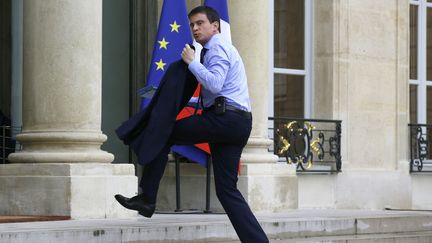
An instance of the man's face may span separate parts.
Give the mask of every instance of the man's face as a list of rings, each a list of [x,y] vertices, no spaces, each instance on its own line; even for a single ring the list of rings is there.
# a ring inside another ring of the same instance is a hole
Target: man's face
[[[216,21],[212,23],[210,23],[206,15],[207,14],[199,13],[194,15],[189,18],[191,30],[194,38],[197,42],[204,46],[210,39],[214,34],[218,33],[218,22]]]

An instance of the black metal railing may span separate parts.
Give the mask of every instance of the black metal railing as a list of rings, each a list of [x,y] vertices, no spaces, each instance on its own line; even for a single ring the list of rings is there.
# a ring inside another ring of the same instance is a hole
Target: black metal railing
[[[341,150],[341,125],[342,121],[338,120],[310,119],[285,118],[279,117],[271,117],[268,119],[274,123],[270,125],[270,137],[274,142],[273,146],[270,150],[281,159],[285,160],[288,164],[295,164],[297,172],[325,172],[327,173],[340,172],[342,167]]]
[[[15,152],[15,151],[20,149],[20,146],[17,146],[15,139],[13,139],[13,134],[16,134],[21,131],[21,128],[14,127],[8,126],[0,126],[0,164],[4,164],[9,163],[8,159],[7,159],[9,154]]]
[[[431,155],[429,151],[432,149],[432,145],[430,142],[432,138],[432,124],[408,124],[409,128],[410,144],[410,172],[432,172],[432,160]]]
[[[175,212],[182,212],[184,211],[181,206],[181,192],[180,167],[180,163],[184,162],[188,163],[192,162],[190,160],[177,153],[174,152],[175,166],[176,189],[176,207]],[[206,182],[205,205],[205,209],[201,210],[193,210],[194,211],[201,211],[204,213],[213,213],[210,209],[210,204],[211,198],[210,200],[211,192],[211,177],[212,159],[210,155],[209,154],[207,158],[206,173]],[[191,210],[187,210],[187,211],[191,211]]]

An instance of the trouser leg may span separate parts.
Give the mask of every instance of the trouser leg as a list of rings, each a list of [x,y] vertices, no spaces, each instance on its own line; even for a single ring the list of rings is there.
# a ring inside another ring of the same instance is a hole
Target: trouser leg
[[[237,188],[238,174],[238,167],[239,161],[243,147],[233,145],[217,143],[219,144],[210,144],[212,154],[214,171],[215,185],[217,196],[229,218],[239,237],[242,242],[249,242],[254,243],[269,242],[263,230],[256,219],[247,203],[240,192]]]
[[[212,154],[216,189],[218,197],[242,242],[251,242],[255,243],[268,242],[267,237],[241,194],[237,188],[238,172],[238,165],[242,150],[246,143],[251,130],[252,121],[237,114],[232,112],[227,112],[223,115],[216,115],[212,113],[205,114],[201,116],[194,116],[178,121],[175,126],[171,138],[170,143],[181,144],[192,144],[205,142],[209,142]],[[140,185],[145,195],[149,195],[156,200],[157,192],[166,164],[169,147],[159,154],[155,160],[150,163],[148,167],[144,170],[142,179]]]
[[[161,180],[166,166],[171,145],[176,143],[185,144],[193,144],[198,142],[196,141],[206,141],[209,136],[205,131],[212,131],[208,128],[211,126],[209,120],[203,116],[192,116],[176,122],[172,136],[168,142],[166,147],[155,157],[155,159],[148,164],[144,166],[142,176],[139,185],[142,190],[142,193],[149,202],[154,203],[156,202],[157,194],[159,188],[160,180]]]
[[[243,120],[235,114],[226,114],[222,116],[216,116],[211,113],[208,114],[191,116],[176,122],[170,140],[167,144],[167,147],[162,150],[155,159],[148,164],[144,166],[142,177],[140,183],[140,187],[144,195],[145,195],[150,199],[155,201],[160,181],[163,175],[166,166],[169,150],[169,146],[173,144],[192,144],[206,142],[215,142],[227,140],[231,135],[231,140],[240,140],[240,138],[247,141],[248,131],[243,126]],[[235,136],[235,134],[245,129],[245,135],[239,135]],[[237,128],[240,125],[242,129]],[[237,141],[241,143],[242,141]]]
[[[164,173],[166,166],[168,158],[168,154],[170,150],[168,145],[155,157],[155,159],[148,164],[144,166],[141,180],[139,185],[144,195],[146,200],[150,203],[156,203],[157,194],[159,187],[160,181]]]

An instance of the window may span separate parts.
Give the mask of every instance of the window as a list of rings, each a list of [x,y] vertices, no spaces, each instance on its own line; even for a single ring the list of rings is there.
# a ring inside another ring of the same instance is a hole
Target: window
[[[432,0],[410,0],[410,65],[409,69],[410,99],[410,123],[426,124],[424,123],[432,124]]]
[[[311,38],[312,28],[311,24],[312,10],[312,4],[313,0],[275,0],[273,5],[274,25],[274,34],[273,49],[274,53],[273,64],[273,74],[272,81],[270,85],[270,116],[279,117],[308,118],[311,116],[312,92],[311,65]]]

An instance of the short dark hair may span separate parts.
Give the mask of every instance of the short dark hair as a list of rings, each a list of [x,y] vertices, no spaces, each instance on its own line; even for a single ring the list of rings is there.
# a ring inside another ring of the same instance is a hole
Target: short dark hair
[[[198,6],[191,10],[189,14],[188,13],[188,18],[189,18],[194,15],[201,13],[206,15],[210,23],[218,22],[219,29],[218,27],[219,33],[220,31],[220,17],[217,11],[214,9],[208,6]]]

